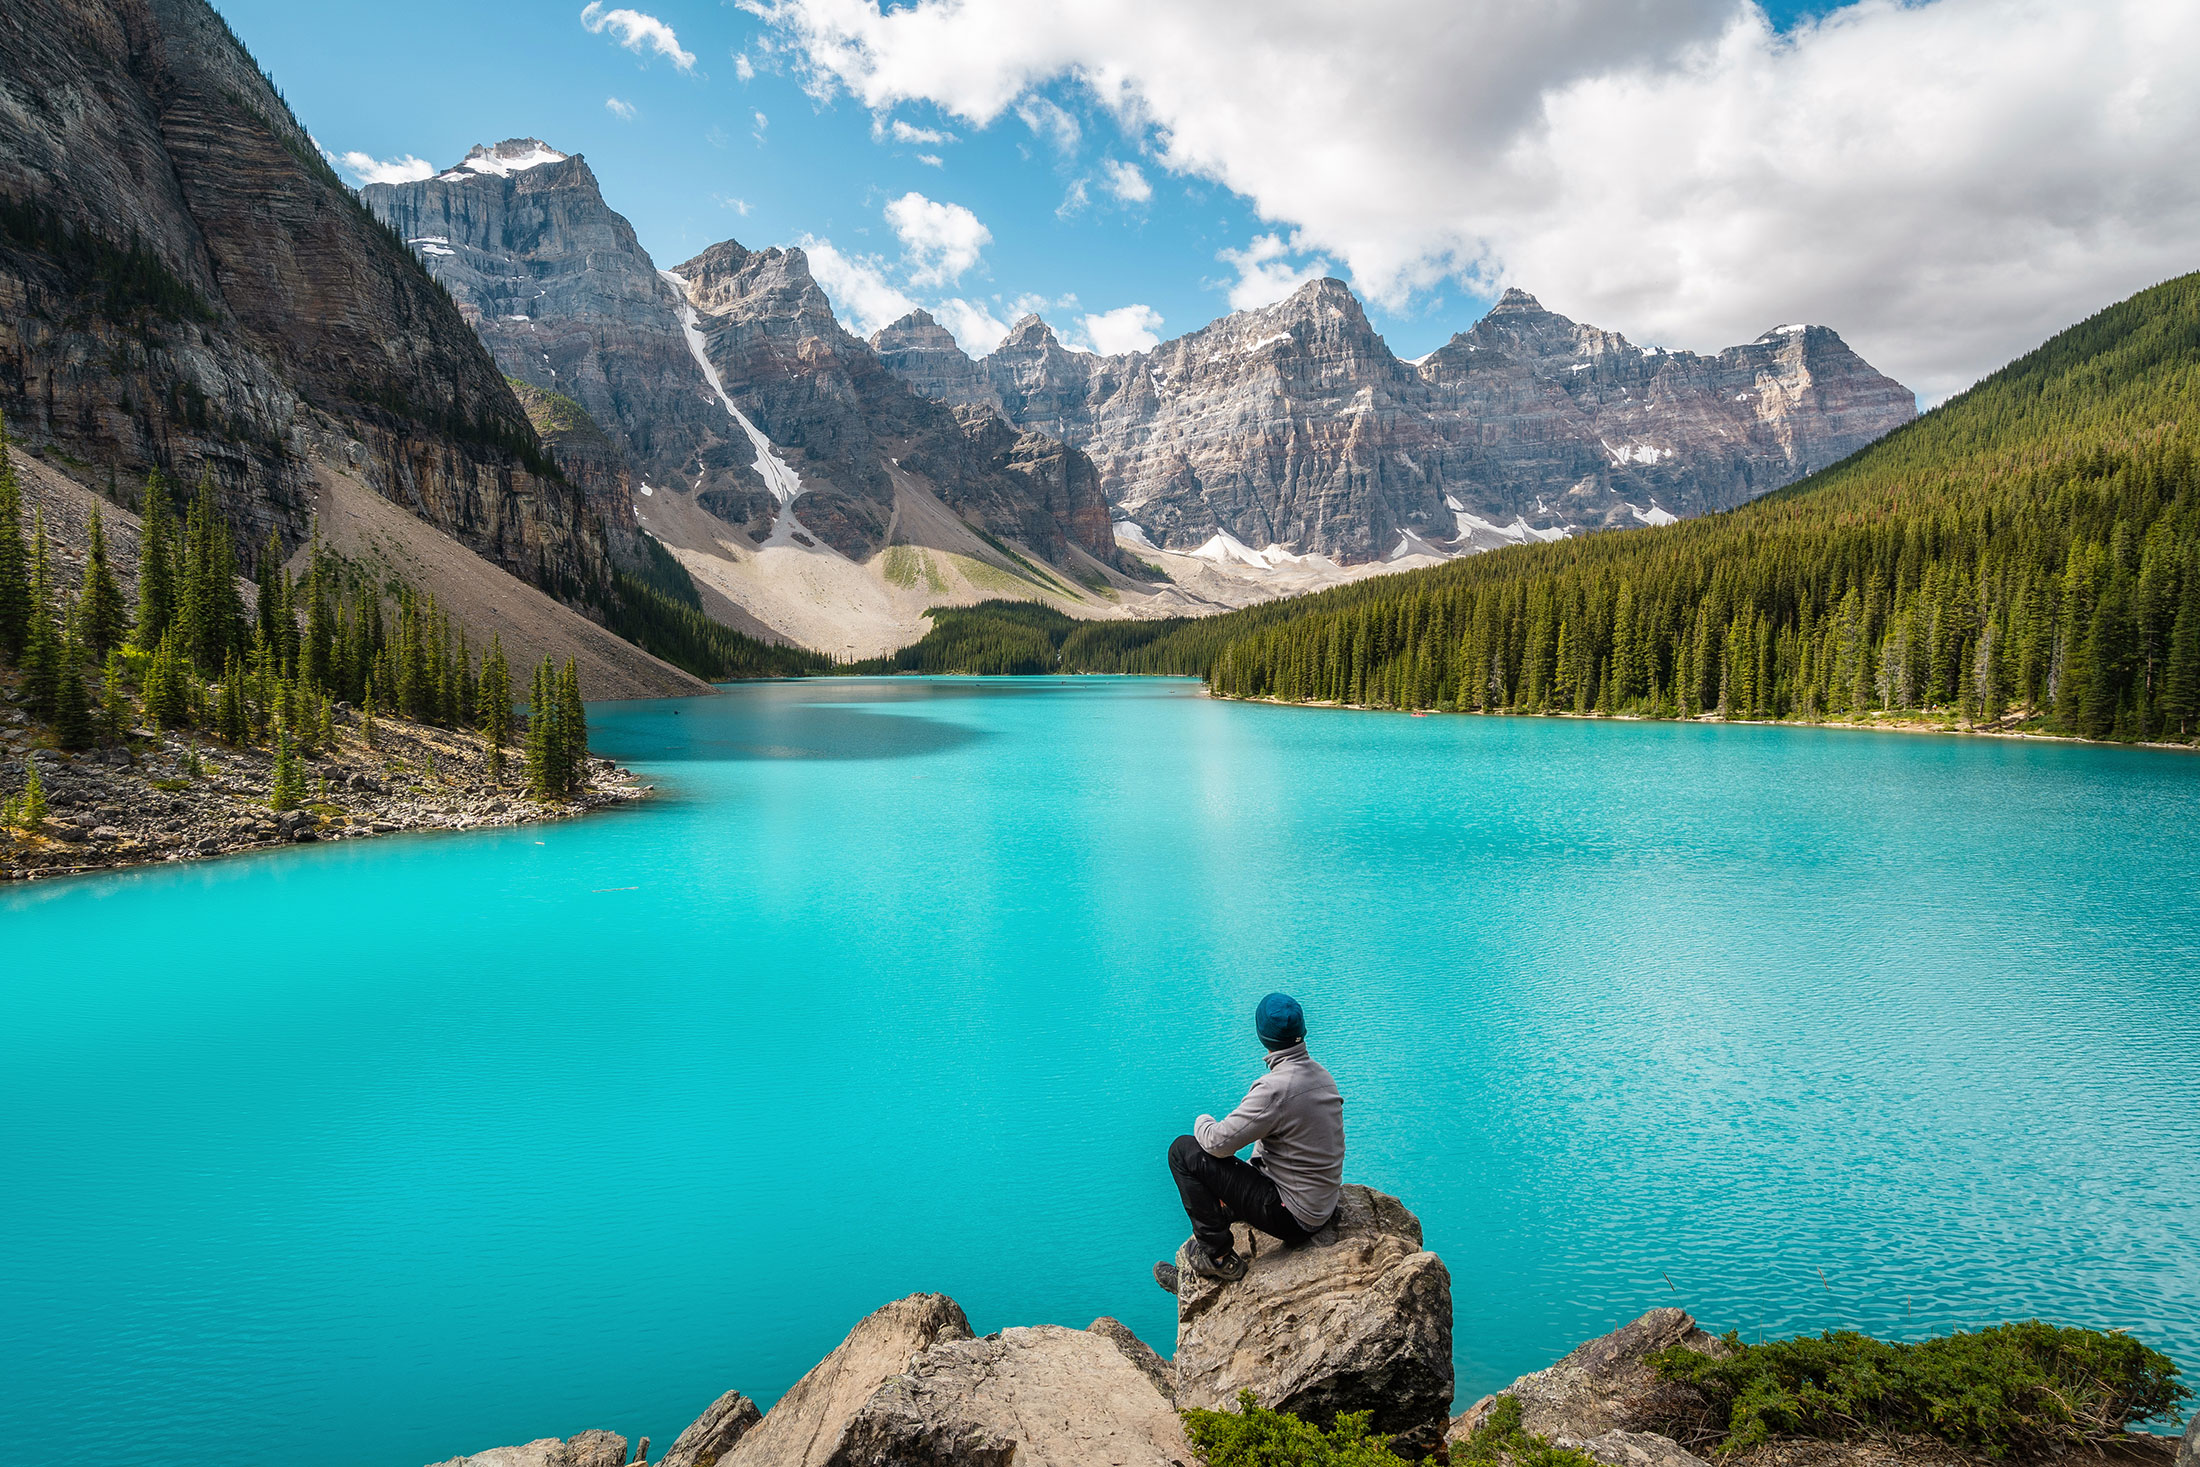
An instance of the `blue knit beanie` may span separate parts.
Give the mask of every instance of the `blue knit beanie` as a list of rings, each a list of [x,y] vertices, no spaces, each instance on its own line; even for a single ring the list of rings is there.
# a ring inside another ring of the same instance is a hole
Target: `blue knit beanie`
[[[1288,995],[1278,992],[1267,995],[1259,1004],[1255,1016],[1256,1031],[1263,1044],[1272,1050],[1283,1048],[1303,1040],[1306,1032],[1303,1012],[1298,1002]]]

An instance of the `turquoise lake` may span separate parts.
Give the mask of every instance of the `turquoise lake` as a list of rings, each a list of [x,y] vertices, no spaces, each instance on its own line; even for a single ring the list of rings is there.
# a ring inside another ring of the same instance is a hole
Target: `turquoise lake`
[[[0,1162],[8,1208],[0,1270],[0,1436],[97,1443],[108,1459],[400,1467],[598,1425],[665,1446],[720,1391],[771,1401],[871,1307],[917,1289],[951,1293],[979,1329],[1116,1315],[1168,1351],[1174,1307],[1147,1274],[1185,1235],[1163,1152],[1199,1111],[1226,1111],[1260,1067],[1249,1009],[1270,988],[1294,991],[1347,1098],[1348,1176],[1402,1196],[1454,1277],[1459,1406],[1659,1303],[1753,1336],[1850,1325],[1903,1337],[2027,1316],[2128,1329],[2200,1369],[2200,759],[2138,750],[1789,728],[1380,715],[1214,703],[1187,682],[1090,679],[757,684],[700,700],[593,707],[594,746],[644,771],[660,793],[639,807],[549,827],[362,841],[0,891]]]

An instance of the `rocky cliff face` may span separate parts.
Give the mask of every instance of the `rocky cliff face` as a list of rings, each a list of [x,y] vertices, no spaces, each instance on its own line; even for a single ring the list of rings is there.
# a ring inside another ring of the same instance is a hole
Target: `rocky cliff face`
[[[866,343],[839,326],[800,249],[752,251],[726,240],[670,272],[693,306],[704,352],[731,404],[755,424],[801,479],[801,499],[795,511],[804,527],[843,554],[861,561],[885,543],[894,514],[893,470],[923,476],[948,507],[989,534],[1017,540],[1058,564],[1069,561],[1073,548],[1112,565],[1117,556],[1097,473],[1083,454],[1031,431],[1019,432],[987,409],[956,411],[909,388]],[[758,493],[710,496],[704,502],[718,517],[760,533],[777,515],[776,497]]]
[[[639,485],[672,486],[722,499],[753,501],[762,491],[751,446],[719,404],[689,350],[681,325],[679,292],[661,276],[626,219],[609,208],[586,161],[530,138],[474,147],[460,164],[428,180],[362,188],[364,204],[402,237],[453,297],[505,374],[574,400],[614,439]],[[630,501],[621,498],[625,526],[633,524]]]
[[[346,467],[465,545],[529,579],[570,588],[601,584],[606,574],[604,534],[577,491],[552,472],[517,401],[459,312],[337,179],[269,83],[204,0],[46,0],[0,13],[0,409],[26,443],[128,484],[157,466],[183,482],[211,476],[241,545],[255,544],[272,528],[293,544],[305,532],[315,460]]]
[[[1013,423],[1058,437],[1090,453],[1114,511],[1162,548],[1188,551],[1223,533],[1243,544],[1359,562],[1417,552],[1455,553],[1728,508],[1827,465],[1915,415],[1913,395],[1870,368],[1825,327],[1784,327],[1710,358],[1643,347],[1544,310],[1531,296],[1511,290],[1483,321],[1416,365],[1395,359],[1342,281],[1319,280],[1273,306],[1234,314],[1148,352],[1109,357],[1067,351],[1038,317],[1025,317],[991,355],[974,363],[921,311],[891,325],[872,338],[880,359],[915,388],[951,403],[996,405]]]

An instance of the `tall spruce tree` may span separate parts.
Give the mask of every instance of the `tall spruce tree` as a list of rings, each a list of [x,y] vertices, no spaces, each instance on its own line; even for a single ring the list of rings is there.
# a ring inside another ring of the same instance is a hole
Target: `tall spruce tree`
[[[84,649],[75,632],[76,618],[71,617],[69,630],[60,637],[52,718],[55,740],[63,749],[72,750],[86,749],[93,742],[95,727],[84,679]]]
[[[587,732],[586,721],[575,661],[569,657],[557,679],[558,722],[561,792],[570,797],[584,787],[587,752]]]
[[[97,502],[90,509],[87,556],[83,577],[79,610],[82,638],[88,655],[102,663],[109,652],[121,646],[129,633],[129,616],[125,601],[109,563],[101,510]]]
[[[140,536],[139,596],[133,640],[141,651],[154,652],[175,621],[179,598],[178,556],[166,485],[158,470],[148,475]]]
[[[556,715],[551,688],[550,663],[546,657],[534,670],[531,681],[525,749],[525,773],[529,792],[539,798],[550,798],[558,793],[556,786]]]
[[[53,717],[60,691],[62,650],[60,629],[55,623],[50,562],[41,516],[34,514],[30,563],[30,612],[21,660],[26,673],[25,686],[33,716],[49,722]]]
[[[202,477],[186,529],[181,620],[185,633],[185,651],[203,678],[219,677],[230,648],[241,645],[246,622],[235,588],[236,566],[227,526],[221,515],[210,476]]]

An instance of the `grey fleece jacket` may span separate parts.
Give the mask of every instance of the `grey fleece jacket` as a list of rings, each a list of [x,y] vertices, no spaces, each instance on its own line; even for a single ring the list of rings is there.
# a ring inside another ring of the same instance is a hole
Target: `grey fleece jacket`
[[[1273,1181],[1288,1212],[1311,1232],[1330,1220],[1339,1203],[1345,1145],[1341,1096],[1329,1071],[1309,1057],[1304,1041],[1266,1055],[1267,1073],[1257,1079],[1242,1103],[1222,1121],[1203,1113],[1195,1123],[1194,1138],[1207,1153],[1218,1158],[1232,1155],[1250,1141],[1257,1142],[1254,1155]]]

